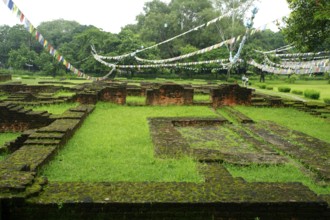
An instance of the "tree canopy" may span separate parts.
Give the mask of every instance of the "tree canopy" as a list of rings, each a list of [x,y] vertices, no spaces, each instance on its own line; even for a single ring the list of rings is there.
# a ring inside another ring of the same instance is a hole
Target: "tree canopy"
[[[207,0],[203,1],[197,0],[173,0],[168,4],[158,0],[154,0],[145,4],[143,12],[136,17],[137,24],[130,24],[122,28],[121,32],[117,34],[105,32],[97,27],[81,25],[74,21],[58,20],[41,23],[37,29],[71,64],[85,72],[101,76],[108,72],[109,68],[95,61],[91,54],[91,45],[94,45],[98,53],[108,56],[115,56],[129,53],[165,40],[194,28],[224,14],[231,8],[235,8],[247,2],[253,2],[253,0],[237,0],[233,1]],[[16,69],[25,69],[45,72],[50,75],[65,74],[65,67],[45,51],[41,45],[20,24],[13,27],[0,26],[0,60],[2,67],[12,67]],[[212,25],[202,28],[170,42],[138,54],[140,58],[151,59],[164,59],[181,55],[205,48],[220,42],[245,33],[246,27],[243,14],[244,10],[240,10],[229,18],[225,18]],[[285,44],[282,34],[268,31],[249,37],[246,46],[247,50],[243,50],[242,55],[248,59],[257,57],[251,48],[265,50],[279,48]],[[230,49],[223,47],[213,51],[184,60],[183,62],[200,61],[215,59],[228,59],[229,52],[237,49],[238,44],[232,44]],[[118,64],[137,64],[136,59],[128,58],[119,62]],[[215,67],[215,64],[207,64],[202,67]],[[182,75],[190,71],[178,70]],[[149,71],[157,73],[156,68]]]
[[[287,25],[283,32],[288,41],[292,43],[301,51],[307,52],[312,51],[317,51],[326,50],[330,48],[330,4],[329,0],[287,0],[292,11],[290,15],[286,20]]]

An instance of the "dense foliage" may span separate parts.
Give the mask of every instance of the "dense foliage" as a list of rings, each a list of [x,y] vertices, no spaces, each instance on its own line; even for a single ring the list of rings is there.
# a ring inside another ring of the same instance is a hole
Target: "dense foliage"
[[[168,4],[158,0],[154,0],[145,4],[143,12],[136,17],[137,24],[130,24],[122,28],[121,32],[117,34],[105,32],[94,26],[85,26],[73,21],[58,20],[41,23],[38,28],[39,32],[72,64],[84,72],[101,76],[108,72],[109,68],[95,61],[91,54],[91,45],[94,45],[99,54],[112,56],[129,53],[165,40],[211,20],[227,12],[228,8],[237,7],[248,1],[244,0],[227,1],[221,0],[173,0]],[[22,69],[41,72],[48,75],[62,75],[66,73],[65,67],[56,61],[20,24],[13,27],[0,26],[0,67],[5,68]],[[242,11],[229,18],[223,19],[217,23],[193,32],[175,40],[139,54],[140,58],[153,59],[162,59],[177,56],[201,49],[238,35],[244,35],[246,27],[243,12],[249,16],[250,11]],[[264,31],[250,37],[242,53],[243,58],[261,60],[262,58],[259,54],[255,54],[252,49],[270,50],[285,45],[284,39],[281,33],[275,33],[271,31]],[[183,77],[190,77],[197,74],[212,75],[218,75],[219,71],[203,70],[196,71],[181,69],[148,69],[142,71],[148,75],[155,74],[176,75]],[[239,45],[236,43],[207,53],[184,60],[183,62],[208,60],[213,59],[228,59],[230,51],[236,52]],[[136,60],[128,57],[117,64],[137,64]],[[125,74],[134,75],[137,71],[142,75],[141,70],[129,70]],[[209,64],[198,67],[220,67],[216,64]],[[243,67],[246,68],[246,64],[242,63]]]
[[[328,50],[330,47],[330,0],[287,0],[290,8],[292,12],[287,20],[286,19],[287,26],[284,30],[285,37],[302,51],[315,51]]]

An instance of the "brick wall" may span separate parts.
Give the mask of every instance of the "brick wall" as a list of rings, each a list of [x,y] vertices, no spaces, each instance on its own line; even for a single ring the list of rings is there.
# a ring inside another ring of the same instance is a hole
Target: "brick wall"
[[[191,105],[193,102],[193,98],[194,90],[190,87],[185,87],[181,85],[173,84],[164,84],[157,87],[159,88],[153,89],[148,89],[146,93],[147,97],[146,101],[147,105]]]

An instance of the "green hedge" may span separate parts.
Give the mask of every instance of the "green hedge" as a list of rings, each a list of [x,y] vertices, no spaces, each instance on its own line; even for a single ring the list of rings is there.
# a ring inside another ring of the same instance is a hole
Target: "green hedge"
[[[267,85],[265,84],[258,84],[257,86],[261,89],[266,89]]]
[[[304,96],[307,98],[314,99],[316,100],[320,98],[320,92],[319,92],[315,90],[305,90],[304,92]]]
[[[273,90],[273,86],[267,86],[266,89],[269,90]]]
[[[292,90],[291,89],[290,87],[286,87],[282,86],[283,87],[278,87],[278,90],[279,92],[288,93]]]
[[[298,95],[303,95],[304,92],[300,90],[292,90],[291,93]]]
[[[324,103],[329,104],[330,104],[330,98],[324,98]]]

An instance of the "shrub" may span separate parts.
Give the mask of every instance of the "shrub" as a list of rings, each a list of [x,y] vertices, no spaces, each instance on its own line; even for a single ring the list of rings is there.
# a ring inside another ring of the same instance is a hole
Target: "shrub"
[[[266,84],[260,84],[257,86],[261,89],[266,89],[267,85],[266,87]]]
[[[285,80],[286,82],[290,84],[294,84],[295,82],[298,78],[298,76],[294,74],[294,75],[291,76]]]
[[[291,93],[298,95],[303,95],[303,91],[299,90],[292,90]]]
[[[330,105],[330,98],[324,98],[324,103],[325,103]]]
[[[282,86],[283,87],[278,87],[278,90],[279,92],[288,93],[291,91],[291,88]]]
[[[320,96],[320,92],[313,90],[305,90],[304,92],[304,96],[307,98],[314,99],[316,100],[319,99]]]
[[[267,86],[266,89],[269,90],[273,90],[273,87],[271,86]]]
[[[229,83],[236,83],[238,81],[234,78],[230,78],[226,81]]]

